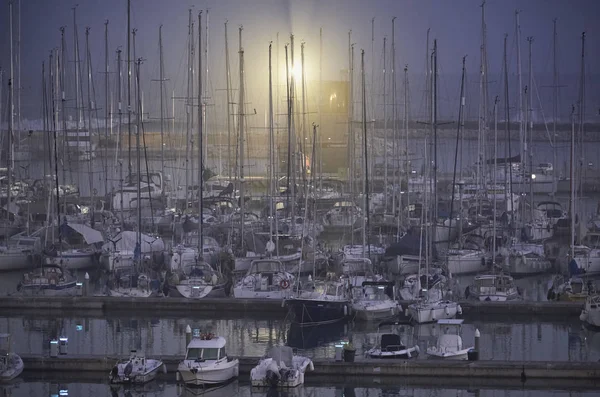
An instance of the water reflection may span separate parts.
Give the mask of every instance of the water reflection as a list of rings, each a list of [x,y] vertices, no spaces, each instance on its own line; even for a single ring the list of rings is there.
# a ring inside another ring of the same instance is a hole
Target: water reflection
[[[102,383],[75,383],[61,384],[42,382],[24,382],[17,385],[0,386],[0,396],[5,397],[27,396],[32,397],[86,396],[105,397],[192,397],[200,396],[209,397],[231,397],[235,396],[244,397],[389,397],[404,396],[427,397],[544,397],[584,397],[597,395],[597,391],[572,391],[526,390],[478,389],[470,390],[459,388],[431,388],[401,384],[394,386],[380,386],[358,387],[350,385],[332,386],[301,386],[295,389],[286,391],[253,389],[247,384],[236,381],[224,386],[211,389],[198,388],[194,389],[170,383],[154,382],[146,388],[120,388],[116,389]]]
[[[342,323],[315,327],[299,327],[283,320],[243,318],[218,319],[202,317],[178,318],[158,318],[141,314],[135,317],[109,316],[105,318],[75,317],[57,317],[47,312],[22,316],[0,317],[0,332],[12,333],[13,348],[20,354],[49,354],[49,341],[59,337],[67,337],[69,341],[68,353],[78,355],[125,355],[132,349],[143,351],[148,355],[181,355],[185,350],[185,330],[187,325],[200,330],[226,336],[228,343],[228,351],[234,356],[262,356],[271,346],[286,344],[302,351],[304,355],[314,358],[333,357],[335,353],[335,344],[343,340],[351,339],[360,357],[378,341],[377,324]],[[467,317],[462,329],[462,336],[465,343],[472,345],[476,328],[481,332],[481,349],[480,356],[482,360],[502,360],[597,361],[600,357],[600,334],[582,328],[578,319],[568,320],[505,319],[499,318],[472,319]],[[422,351],[436,343],[438,331],[434,324],[421,324],[414,327],[407,326],[404,333],[417,341]],[[422,355],[417,359],[426,359],[426,355]]]

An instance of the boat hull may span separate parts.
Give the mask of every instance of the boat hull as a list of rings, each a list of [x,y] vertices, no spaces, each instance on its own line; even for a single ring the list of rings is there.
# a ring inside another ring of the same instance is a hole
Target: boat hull
[[[371,358],[384,359],[396,359],[403,358],[407,359],[417,357],[419,354],[419,349],[417,345],[413,347],[407,348],[395,351],[381,351],[381,349],[377,348],[372,349],[367,352],[367,356]]]
[[[437,302],[434,304],[413,304],[408,307],[408,311],[410,318],[420,324],[423,323],[435,322],[441,319],[450,319],[455,318],[457,314],[462,313],[462,309],[458,303],[448,301],[446,302]]]
[[[430,347],[427,351],[427,355],[431,358],[435,359],[452,360],[468,360],[468,352],[472,349],[464,349],[457,351],[440,351]]]
[[[226,383],[239,375],[239,361],[236,359],[225,363],[224,365],[204,367],[200,366],[192,368],[188,367],[185,363],[180,363],[178,369],[180,375],[183,382],[189,385],[199,386],[206,385],[216,385]]]
[[[20,375],[24,369],[24,365],[22,359],[15,353],[9,353],[8,356],[9,367],[5,370],[0,373],[0,382],[6,382],[14,379]]]
[[[155,379],[160,369],[163,365],[162,361],[156,360],[147,360],[152,362],[152,367],[141,373],[137,373],[133,375],[127,376],[123,374],[111,374],[109,377],[110,382],[114,384],[143,384],[151,381]],[[118,364],[123,366],[126,364]]]
[[[352,307],[352,311],[354,314],[354,319],[358,321],[377,321],[392,318],[398,316],[401,310],[396,304],[385,307],[375,308],[353,305]]]
[[[327,301],[321,300],[299,299],[294,298],[286,300],[286,304],[291,312],[294,314],[294,322],[305,325],[318,324],[324,324],[337,322],[346,319],[350,314],[351,308],[349,302],[345,301]]]

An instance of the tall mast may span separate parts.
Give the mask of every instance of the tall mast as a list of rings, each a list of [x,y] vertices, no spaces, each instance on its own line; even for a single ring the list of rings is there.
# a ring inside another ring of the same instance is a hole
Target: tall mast
[[[370,98],[371,104],[371,116],[372,120],[371,127],[371,132],[372,136],[375,136],[375,118],[376,120],[375,111],[375,57],[374,53],[375,41],[375,17],[373,17],[371,21],[371,68],[370,66],[371,74],[371,82],[370,86],[371,92]],[[372,167],[370,169],[371,174],[374,170],[375,150],[374,145],[370,148],[371,154]]]
[[[302,138],[303,142],[302,149],[302,162],[303,180],[303,184],[304,194],[307,195],[308,193],[308,176],[306,168],[306,161],[307,145],[308,137],[306,123],[307,125],[306,98],[306,87],[304,55],[304,42],[301,42],[301,79],[302,111]],[[295,226],[295,221],[291,223]]]
[[[511,226],[514,222],[514,213],[512,193],[512,164],[507,163],[512,154],[511,147],[510,118],[509,93],[508,71],[507,50],[507,41],[508,35],[505,33],[503,45],[503,59],[504,81],[504,101],[505,123],[505,135],[508,142],[507,146],[505,146],[505,160],[504,164],[505,186],[504,193],[505,191],[505,200],[506,212],[510,211],[511,221]],[[512,236],[512,226],[510,228],[510,233]]]
[[[520,37],[520,25],[519,18],[520,10],[515,10],[515,22],[517,53],[517,63],[518,83],[518,87],[517,91],[518,95],[518,103],[519,131],[519,135],[521,151],[521,167],[520,171],[521,183],[521,191],[524,190],[526,160],[525,156],[526,146],[526,142],[524,134],[523,111],[522,79],[521,66]]]
[[[192,52],[194,37],[193,38],[192,17],[192,10],[189,8],[188,15],[188,46],[187,85],[185,105],[186,111],[186,141],[185,168],[185,198],[184,209],[187,209],[190,192],[189,188],[190,182],[190,152],[191,128],[191,109],[190,111],[192,76]]]
[[[352,30],[348,31],[348,83],[349,81],[348,88],[348,133],[348,186],[350,195],[353,200],[354,173],[353,172],[354,169],[353,164],[355,155],[354,151],[353,142],[353,107],[353,62],[351,38]]]
[[[70,166],[70,158],[71,158],[67,144],[67,130],[66,107],[66,47],[65,28],[64,26],[60,28],[61,34],[61,43],[60,68],[61,66],[60,75],[61,107],[61,114],[63,134],[62,152],[63,158],[67,157]],[[65,162],[63,161],[62,165],[63,183],[66,183],[66,173]],[[64,213],[66,213],[66,200],[64,200]],[[71,183],[74,182],[71,175]]]
[[[391,57],[392,56],[391,64],[392,94],[392,157],[396,159],[394,170],[400,173],[400,170],[397,166],[397,159],[399,154],[396,130],[396,105],[397,101],[395,64],[395,23],[396,17],[394,16],[392,19]],[[399,217],[402,217],[402,206],[400,200],[400,193],[401,189],[398,185],[398,204],[396,201],[396,189],[392,189],[392,210],[395,214],[397,205],[399,209]],[[397,241],[399,238],[399,231],[397,234]],[[391,186],[395,186],[394,182]]]
[[[17,12],[16,29],[17,33],[16,48],[16,68],[17,66],[16,76],[13,81],[13,84],[16,85],[17,93],[16,109],[17,121],[17,129],[19,136],[22,132],[21,103],[22,86],[21,75],[21,0],[17,0]],[[19,142],[17,140],[17,145]],[[14,156],[13,161],[14,163]],[[13,104],[14,107],[14,101]]]
[[[140,141],[140,135],[142,132],[142,118],[141,99],[140,70],[142,61],[141,58],[137,60],[135,74],[136,78],[137,96],[136,123],[137,126],[135,135],[136,137],[136,160],[137,168],[136,166],[137,180],[137,204],[138,202],[137,211],[137,243],[138,253],[141,253],[141,226],[142,206],[140,205],[141,201],[141,183],[142,179],[141,174],[141,164]],[[138,266],[141,262],[141,257],[140,256],[139,261]]]
[[[406,207],[410,206],[410,194],[408,194],[409,178],[410,173],[409,166],[409,102],[408,91],[409,87],[408,70],[408,65],[405,65],[404,70],[404,121],[405,143],[405,168],[407,188],[406,201]],[[398,216],[397,238],[399,240],[401,221],[401,216]],[[399,210],[402,212],[402,209]]]
[[[239,144],[239,162],[240,198],[241,224],[240,226],[241,230],[241,238],[240,245],[243,250],[244,243],[244,227],[245,205],[244,157],[244,130],[245,108],[244,67],[244,52],[242,44],[242,36],[243,26],[239,26],[239,85],[240,83],[239,92],[239,102],[238,106],[239,110]]]
[[[287,43],[285,46],[285,55],[286,77],[286,91],[287,113],[287,130],[288,134],[287,149],[287,167],[286,190],[287,201],[286,206],[286,211],[289,211],[291,198],[290,195],[291,183],[292,161],[292,131],[291,122],[292,118],[291,109],[290,81],[290,70],[288,52],[289,45]]]
[[[273,162],[274,148],[274,136],[273,113],[273,102],[272,79],[272,42],[270,42],[269,47],[269,164],[268,168],[269,174],[268,179],[269,177],[269,241],[272,242],[273,236],[273,197],[274,193],[273,170],[274,160]]]
[[[165,173],[164,150],[164,111],[165,107],[164,100],[164,84],[165,80],[164,75],[164,61],[163,54],[162,31],[162,23],[159,28],[159,68],[160,100],[160,124],[161,146],[161,171],[164,178]]]
[[[497,168],[498,146],[498,104],[499,100],[497,95],[494,102],[494,162],[493,181],[494,191],[496,190],[497,180]],[[495,266],[496,254],[496,236],[497,216],[495,215],[497,210],[497,198],[498,194],[494,193],[493,200],[493,214],[494,212],[493,225],[492,255],[492,262]]]
[[[485,1],[483,1],[481,5],[481,38],[480,77],[480,86],[479,131],[478,143],[479,149],[477,167],[477,188],[486,191],[486,168],[485,166],[487,158],[486,154],[487,148],[487,144],[486,140],[487,136],[487,84],[487,43],[486,38],[487,34],[485,20]]]
[[[569,260],[574,259],[575,231],[575,192],[576,188],[575,175],[576,175],[575,168],[575,107],[573,105],[571,115],[571,131],[570,154],[570,203],[569,207],[570,229],[570,256]]]
[[[290,34],[290,65],[292,73],[290,73],[290,91],[289,89],[290,98],[289,115],[291,128],[290,132],[291,138],[291,190],[291,219],[294,219],[296,212],[296,172],[297,164],[296,151],[297,149],[296,144],[297,140],[294,119],[294,110],[295,84],[295,77],[293,71],[295,70],[294,57],[294,35]],[[295,222],[292,221],[292,227],[295,231]]]
[[[204,104],[203,110],[204,134],[208,134],[208,110],[209,90],[209,9],[206,10],[205,45],[205,78],[204,91],[203,95],[205,103]],[[219,147],[219,173],[221,176],[222,172],[221,150]],[[204,150],[203,154],[205,159],[209,158],[208,157],[208,144],[202,149]],[[199,66],[198,71],[202,70]]]
[[[202,22],[202,11],[200,10],[198,14],[198,69],[201,73],[198,73],[198,192],[199,196],[198,203],[198,209],[199,213],[198,222],[198,254],[200,259],[202,254],[203,244],[203,168],[204,164],[203,141],[203,127],[202,84]],[[207,21],[208,19],[208,10],[207,12]],[[207,68],[207,76],[208,74],[208,66]]]
[[[86,27],[85,33],[86,37],[86,62],[87,84],[87,103],[88,125],[88,132],[90,139],[92,135],[91,116],[93,110],[95,106],[92,101],[91,90],[92,92],[92,77],[91,54],[89,43],[89,34],[90,28]],[[94,186],[92,152],[91,141],[87,141],[87,149],[88,149],[90,158],[88,162],[89,184],[90,186],[91,202],[93,206],[95,199]],[[93,212],[92,214],[92,220],[93,218]]]
[[[226,66],[225,68],[226,80],[227,122],[227,153],[228,175],[229,181],[232,182],[232,163],[231,148],[232,144],[231,139],[231,89],[230,64],[229,58],[228,39],[228,30],[227,26],[228,22],[227,19],[224,24],[225,36],[225,58]]]
[[[108,35],[108,29],[109,21],[105,20],[105,33],[104,37],[105,51],[104,79],[105,105],[104,118],[105,128],[104,135],[105,139],[104,152],[104,185],[106,190],[108,186],[108,145],[107,145],[109,133],[109,119],[111,116],[111,109],[109,109],[109,99],[111,95],[110,91],[109,82],[109,58]],[[91,155],[90,158],[91,161]]]
[[[369,178],[367,134],[367,115],[366,92],[365,64],[364,59],[365,51],[361,49],[361,64],[362,86],[362,118],[364,161],[364,191],[365,203],[364,201],[365,215],[363,218],[363,257],[364,255],[365,247],[369,240],[368,236],[369,232],[370,222],[369,199]],[[368,246],[368,255],[370,259],[370,243]]]
[[[433,80],[432,93],[433,113],[432,111],[433,119],[433,152],[433,173],[434,217],[434,221],[437,222],[438,216],[438,205],[437,182],[438,157],[437,154],[437,39],[434,40],[433,55],[433,67],[432,76]]]
[[[556,146],[557,136],[558,102],[558,83],[557,56],[557,31],[556,24],[557,20],[555,17],[553,20],[553,45],[552,49],[553,63],[553,136],[552,140],[553,152],[553,177],[554,181],[553,192],[557,191],[558,176],[557,171],[557,150]]]
[[[318,108],[319,126],[323,125],[322,124],[322,113],[323,91],[322,65],[323,63],[323,29],[321,26],[319,33],[319,95]],[[322,192],[323,159],[323,151],[322,134],[319,134],[319,140],[318,155],[319,159],[318,163],[319,177],[319,187]],[[313,136],[316,136],[316,128],[314,130]]]
[[[13,166],[13,145],[14,123],[14,59],[13,36],[13,1],[9,1],[9,23],[10,71],[8,83],[9,93],[9,97],[8,110],[9,114],[8,125],[8,139],[7,162],[7,220],[7,224],[10,224],[10,216],[11,190]]]
[[[581,35],[581,54],[580,77],[579,87],[578,110],[578,125],[579,123],[578,132],[579,156],[579,172],[578,179],[580,197],[583,197],[583,185],[581,181],[582,172],[584,160],[584,145],[583,143],[585,131],[585,42],[586,32],[584,31]]]
[[[132,147],[131,116],[131,110],[132,105],[131,100],[131,80],[132,76],[131,63],[131,14],[131,0],[127,0],[127,68],[127,114],[128,136],[128,172],[131,176],[132,170],[131,151]]]
[[[75,158],[78,178],[78,183],[79,185],[80,165],[80,159],[81,155],[80,150],[80,138],[79,134],[82,122],[82,114],[83,108],[82,104],[83,100],[80,95],[81,86],[80,83],[80,59],[79,52],[78,31],[76,19],[76,12],[78,5],[73,8],[74,49],[75,76],[76,98],[75,106],[76,116],[76,127],[77,145]]]
[[[526,117],[528,121],[527,126],[529,135],[528,137],[529,143],[527,148],[529,160],[529,171],[530,189],[529,193],[530,197],[530,221],[534,222],[534,208],[533,185],[534,180],[533,167],[533,147],[532,143],[533,127],[532,113],[533,99],[533,86],[532,63],[532,49],[533,37],[527,37],[529,61],[528,66],[528,75],[529,81],[525,91],[529,94],[526,101],[527,103],[527,113]]]
[[[387,37],[383,37],[383,90],[383,119],[384,127],[383,125],[384,135],[384,154],[384,195],[386,195],[388,184],[388,134],[387,111],[386,84],[387,82],[386,77],[387,58],[386,60],[387,46]],[[388,202],[386,197],[384,212],[387,215],[388,206]],[[394,213],[396,209],[392,208],[392,213]]]
[[[122,117],[123,113],[122,104],[122,71],[121,67],[122,63],[121,56],[122,50],[119,48],[117,51],[117,79],[118,113],[118,137],[117,160],[119,168],[120,210],[120,217],[122,226],[124,224],[123,205],[124,207],[123,192],[123,186],[124,182],[123,175],[123,167],[122,144]]]

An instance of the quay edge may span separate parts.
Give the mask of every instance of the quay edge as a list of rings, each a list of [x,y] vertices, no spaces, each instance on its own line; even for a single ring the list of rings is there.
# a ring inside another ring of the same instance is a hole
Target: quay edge
[[[354,363],[338,362],[328,359],[314,359],[315,371],[307,373],[307,378],[324,376],[333,377],[359,376],[364,377],[402,377],[437,378],[441,377],[468,378],[523,379],[523,374],[529,379],[549,379],[590,380],[600,382],[600,362],[573,362],[563,361],[559,362],[537,361],[484,361],[390,360],[380,361],[369,359],[359,359]],[[108,374],[116,362],[125,357],[81,356],[65,356],[54,358],[39,356],[22,356],[25,366],[25,371],[30,372],[88,373],[97,372]],[[259,360],[259,357],[240,357],[240,374],[246,377]],[[161,357],[169,373],[174,373],[183,357],[176,356]]]

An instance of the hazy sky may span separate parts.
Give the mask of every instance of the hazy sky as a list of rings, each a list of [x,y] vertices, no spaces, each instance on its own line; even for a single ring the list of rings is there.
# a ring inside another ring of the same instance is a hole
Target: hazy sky
[[[431,28],[431,38],[438,38],[441,86],[442,96],[446,90],[448,98],[456,97],[462,56],[467,55],[467,70],[474,76],[469,83],[476,88],[480,57],[481,31],[481,1],[477,0],[323,0],[224,0],[196,1],[132,0],[132,27],[137,29],[137,56],[143,58],[143,90],[151,95],[157,84],[149,80],[158,78],[158,28],[163,25],[165,59],[169,90],[175,89],[177,94],[184,94],[188,12],[192,6],[194,22],[199,9],[210,10],[210,37],[209,84],[215,97],[222,95],[219,90],[224,88],[224,20],[229,20],[230,55],[233,79],[237,87],[238,26],[243,25],[245,58],[250,100],[260,104],[266,102],[267,56],[269,42],[280,35],[280,59],[283,60],[283,47],[292,31],[297,39],[296,54],[299,59],[299,41],[306,41],[306,60],[309,80],[318,78],[319,28],[323,27],[324,79],[337,79],[348,64],[348,31],[352,28],[352,42],[356,44],[357,68],[361,47],[366,50],[368,73],[371,67],[371,19],[375,17],[375,64],[378,71],[381,64],[383,36],[388,36],[388,50],[391,43],[391,18],[396,15],[397,69],[400,73],[406,63],[414,76],[422,74],[425,66],[425,37],[427,29]],[[541,82],[552,72],[552,20],[557,17],[559,70],[573,86],[580,66],[580,38],[583,31],[587,31],[587,54],[588,84],[597,88],[599,83],[592,71],[599,70],[600,0],[486,0],[486,15],[490,76],[500,73],[503,37],[507,33],[511,74],[516,73],[515,11],[519,8],[522,37],[521,50],[523,73],[527,72],[527,36],[533,36],[534,70]],[[69,60],[73,55],[73,6],[79,2],[77,10],[81,59],[85,50],[85,27],[89,26],[97,101],[103,101],[104,21],[109,19],[109,44],[111,73],[116,69],[115,50],[126,43],[126,0],[21,0],[21,54],[23,113],[25,117],[40,117],[41,63],[48,58],[49,50],[60,44],[59,26],[66,26]],[[2,0],[0,8],[0,65],[6,72],[9,66],[9,31],[8,0]],[[576,87],[569,87],[561,94],[565,103],[575,101]],[[7,72],[3,79],[3,102],[6,103]],[[500,88],[490,85],[490,96],[495,96]],[[592,99],[589,106],[598,108],[599,102]],[[413,92],[415,104],[420,94]],[[549,93],[542,90],[542,97]],[[381,80],[377,71],[376,80]]]

